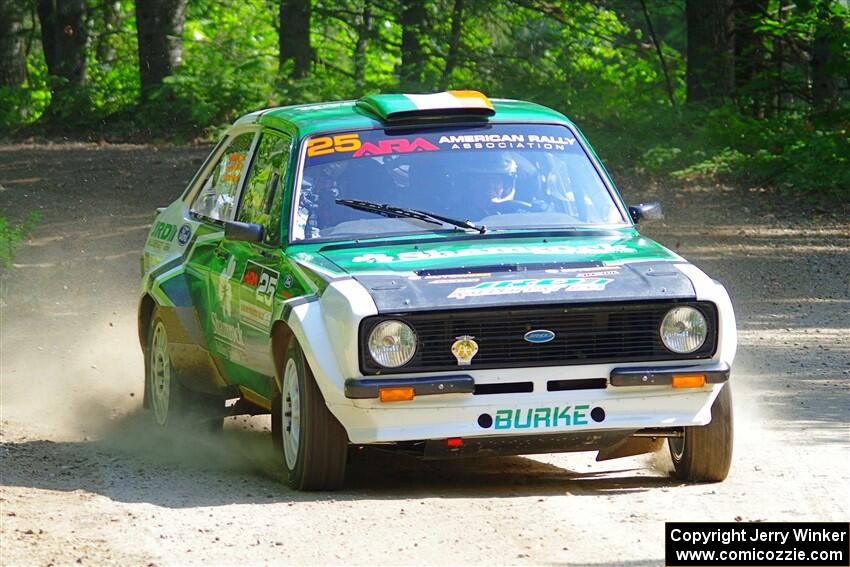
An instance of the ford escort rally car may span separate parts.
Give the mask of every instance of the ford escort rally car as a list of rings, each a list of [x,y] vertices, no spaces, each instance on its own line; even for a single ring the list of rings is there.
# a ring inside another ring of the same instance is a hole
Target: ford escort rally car
[[[230,127],[179,199],[158,212],[143,251],[139,332],[146,363],[144,403],[157,427],[168,428],[199,424],[218,430],[227,415],[271,413],[272,433],[291,486],[310,491],[342,486],[349,446],[374,445],[430,458],[597,450],[599,460],[656,451],[666,439],[678,477],[693,481],[721,481],[727,476],[732,454],[732,410],[728,379],[737,344],[733,309],[725,288],[681,257],[637,232],[636,223],[661,215],[657,203],[627,207],[585,137],[564,115],[533,103],[489,98],[471,90],[425,95],[375,95],[352,101],[273,108],[246,115]]]

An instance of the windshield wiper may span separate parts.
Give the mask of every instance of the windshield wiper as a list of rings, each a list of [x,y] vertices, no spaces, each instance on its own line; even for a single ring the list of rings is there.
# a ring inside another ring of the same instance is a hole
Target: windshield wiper
[[[479,226],[469,221],[456,219],[417,209],[398,207],[387,204],[383,204],[360,200],[348,199],[335,199],[336,203],[342,205],[392,218],[411,218],[420,220],[434,224],[450,224],[460,228],[468,229],[477,231],[481,234],[486,233],[486,226]]]

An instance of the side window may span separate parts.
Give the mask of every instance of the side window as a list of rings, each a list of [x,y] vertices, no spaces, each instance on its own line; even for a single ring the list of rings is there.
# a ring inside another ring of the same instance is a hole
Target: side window
[[[281,199],[283,178],[290,153],[290,139],[286,136],[264,132],[259,143],[252,169],[246,182],[238,214],[238,221],[260,224],[265,228],[265,242],[270,243],[277,243],[281,216]]]
[[[243,170],[246,165],[247,158],[255,132],[249,132],[238,136],[231,142],[208,177],[204,182],[202,188],[189,209],[194,213],[217,220],[231,220],[235,207],[237,186]]]

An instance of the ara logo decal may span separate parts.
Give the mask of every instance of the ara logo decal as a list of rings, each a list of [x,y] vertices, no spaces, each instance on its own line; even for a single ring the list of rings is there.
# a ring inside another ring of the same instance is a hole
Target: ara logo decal
[[[252,287],[257,287],[259,280],[259,272],[251,269],[247,268],[243,277],[243,282]]]
[[[180,228],[177,236],[177,240],[180,246],[185,246],[188,242],[192,236],[192,232],[191,228],[189,224],[183,224]]]
[[[369,142],[363,143],[361,147],[353,154],[353,158],[386,155],[397,153],[408,153],[420,151],[438,151],[439,148],[425,139],[420,137],[411,141],[404,138],[379,140],[376,144]]]
[[[547,343],[551,341],[555,338],[555,333],[549,330],[544,330],[533,330],[526,333],[525,332],[524,339],[527,342],[537,344]]]
[[[547,278],[545,279],[527,279],[483,282],[474,286],[457,288],[448,295],[448,299],[464,299],[474,297],[520,294],[531,294],[535,293],[548,294],[563,291],[571,292],[584,291],[601,291],[613,280],[606,278],[589,279],[575,278]]]
[[[501,409],[496,411],[494,419],[488,414],[483,414],[478,418],[478,422],[481,427],[489,428],[491,425],[500,430],[511,429],[554,428],[589,425],[588,418],[597,423],[603,422],[607,416],[603,407],[591,407],[587,403],[573,406],[568,405],[562,406],[529,408],[525,409]]]

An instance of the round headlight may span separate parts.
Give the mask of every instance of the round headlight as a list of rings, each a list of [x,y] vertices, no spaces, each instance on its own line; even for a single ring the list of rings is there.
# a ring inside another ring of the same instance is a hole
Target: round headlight
[[[660,336],[665,346],[671,351],[684,354],[694,352],[702,346],[706,339],[708,332],[707,321],[700,311],[691,307],[676,307],[667,313],[660,326]]]
[[[389,320],[379,323],[371,332],[368,342],[369,351],[372,357],[379,365],[389,368],[399,367],[410,361],[416,350],[416,335],[410,326],[400,321],[394,320]]]

